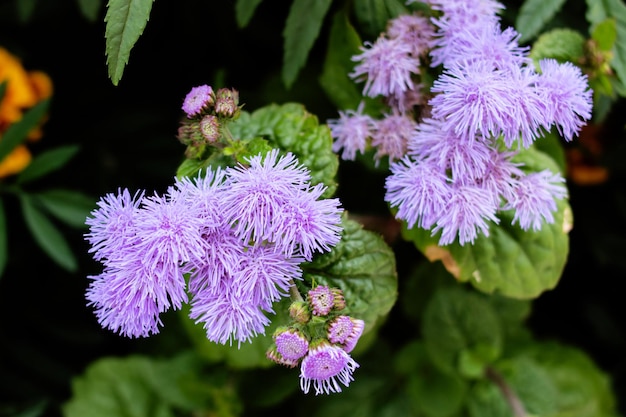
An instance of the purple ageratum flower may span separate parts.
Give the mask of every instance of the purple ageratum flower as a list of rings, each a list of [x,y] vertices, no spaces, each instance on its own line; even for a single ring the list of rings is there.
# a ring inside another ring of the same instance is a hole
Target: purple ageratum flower
[[[416,57],[424,56],[428,54],[435,34],[435,29],[430,20],[424,16],[416,14],[408,15],[404,14],[390,20],[387,26],[386,32],[388,39],[398,39],[407,44],[411,50],[411,54]]]
[[[308,291],[308,296],[307,298],[312,310],[312,314],[318,316],[325,316],[329,314],[332,309],[334,305],[334,297],[332,292],[330,288],[323,285],[319,285],[314,288]]]
[[[202,86],[193,87],[189,93],[186,96],[183,102],[182,109],[186,114],[189,119],[199,115],[205,109],[213,104],[215,99],[212,87],[205,85],[200,85]]]
[[[581,128],[591,118],[592,104],[592,92],[589,88],[587,78],[578,67],[569,62],[559,63],[553,59],[545,59],[540,61],[541,74],[537,79],[536,85],[540,92],[541,96],[548,104],[548,119],[556,125],[559,132],[567,141],[571,141],[574,135],[578,135]],[[545,126],[547,130],[550,126]]]
[[[478,137],[473,140],[469,140],[459,137],[454,131],[450,130],[444,121],[432,119],[424,119],[416,128],[408,142],[409,155],[414,156],[418,160],[428,161],[444,170],[450,170],[452,180],[467,179],[471,180],[480,178],[484,175],[492,157],[492,148],[490,143]]]
[[[301,365],[300,382],[301,388],[305,394],[309,392],[312,382],[316,395],[323,393],[327,394],[341,392],[340,383],[347,387],[353,379],[352,375],[355,369],[359,366],[350,356],[347,352],[340,347],[332,345],[325,341],[322,341],[315,346],[309,349],[309,351],[302,361]]]
[[[342,229],[341,224],[341,214],[343,210],[338,199],[318,199],[327,188],[321,183],[300,192],[276,211],[273,221],[270,240],[275,243],[276,247],[288,256],[295,254],[300,254],[309,262],[312,258],[314,252],[322,252],[329,251],[340,241]]]
[[[523,230],[529,230],[531,227],[536,231],[540,230],[544,220],[550,223],[554,222],[553,212],[557,210],[555,199],[564,199],[567,195],[567,189],[562,185],[565,181],[559,174],[555,174],[548,170],[543,171],[531,173],[521,177],[517,181],[513,191],[513,195],[505,205],[504,210],[513,209],[515,213],[512,224],[518,223]]]
[[[327,337],[330,342],[336,344],[341,344],[345,343],[348,338],[352,333],[355,327],[352,318],[348,316],[343,315],[335,317],[329,324]]]
[[[85,234],[85,238],[91,246],[90,250],[96,260],[103,261],[113,258],[117,258],[119,253],[126,247],[132,244],[136,238],[134,224],[144,192],[138,192],[132,197],[128,189],[124,189],[115,194],[107,194],[99,200],[97,204],[98,208],[91,212],[85,223],[89,226],[89,233]]]
[[[494,205],[500,206],[501,202],[501,197],[505,200],[510,200],[513,194],[514,188],[518,178],[525,175],[520,168],[522,164],[513,162],[512,157],[516,155],[516,152],[502,152],[495,149],[491,149],[491,156],[484,174],[480,179],[477,179],[477,184],[488,191],[494,198]]]
[[[352,331],[348,335],[342,346],[345,352],[350,353],[354,349],[358,341],[363,333],[365,326],[365,321],[358,319],[350,318],[353,324]]]
[[[233,226],[234,233],[245,243],[252,241],[261,242],[272,237],[274,214],[278,212],[282,206],[293,200],[302,190],[307,187],[310,180],[310,173],[304,166],[300,165],[294,155],[289,153],[279,158],[278,149],[268,152],[264,159],[260,154],[248,159],[250,166],[246,167],[242,165],[227,169],[228,180],[223,195],[222,204],[226,221]]]
[[[422,91],[423,91],[424,85],[420,83],[417,83],[412,90],[408,90],[403,93],[404,94],[387,97],[385,103],[391,108],[393,113],[398,113],[403,114],[413,111],[415,106],[419,106],[425,103],[425,97]]]
[[[361,47],[362,53],[352,57],[353,61],[359,62],[349,76],[358,81],[365,81],[363,94],[373,98],[381,95],[386,97],[395,96],[402,96],[405,91],[414,89],[412,74],[419,74],[419,60],[411,54],[412,48],[404,42],[398,39],[387,39],[381,35],[374,44],[367,42]]]
[[[495,214],[498,208],[494,203],[495,198],[487,189],[471,184],[455,184],[444,209],[438,218],[432,233],[442,232],[439,242],[441,246],[450,244],[458,238],[460,244],[473,243],[480,232],[486,236],[490,235],[487,221],[491,221],[497,224],[499,220]]]
[[[279,332],[274,335],[274,338],[276,349],[284,359],[291,361],[297,361],[302,358],[308,353],[309,343],[306,337],[301,332],[291,329],[285,331]]]
[[[391,160],[400,159],[405,156],[407,149],[407,144],[408,138],[412,135],[416,125],[415,121],[410,117],[400,114],[390,114],[384,116],[382,119],[375,121],[372,133],[372,138],[371,145],[376,147],[377,151],[375,157],[378,161],[383,155],[388,155]]]
[[[386,179],[385,186],[386,190],[385,199],[392,207],[398,207],[396,218],[406,221],[410,229],[416,224],[420,227],[428,229],[437,222],[448,201],[451,197],[451,189],[444,169],[430,162],[417,162],[405,156],[404,159],[390,166],[391,174]]]
[[[375,120],[370,116],[362,114],[363,108],[363,103],[361,103],[355,112],[354,110],[339,111],[340,118],[327,121],[334,141],[332,146],[332,150],[337,153],[342,150],[341,158],[345,160],[355,160],[357,152],[364,153],[366,149],[371,130]]]

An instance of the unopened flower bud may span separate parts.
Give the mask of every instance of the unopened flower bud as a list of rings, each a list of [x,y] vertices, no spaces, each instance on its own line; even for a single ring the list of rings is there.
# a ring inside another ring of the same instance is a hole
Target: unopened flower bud
[[[344,295],[342,290],[336,287],[332,287],[331,290],[333,297],[334,306],[332,307],[336,310],[343,310],[346,306]]]
[[[218,116],[227,117],[233,117],[237,111],[238,107],[239,95],[237,90],[225,88],[222,88],[217,91],[216,95],[215,106],[215,112]]]
[[[203,134],[201,130],[200,124],[196,122],[184,121],[182,122],[178,130],[178,134],[177,137],[180,142],[185,145],[200,144],[206,141]]]
[[[292,368],[297,366],[299,362],[298,360],[290,360],[285,358],[277,351],[276,346],[271,346],[266,352],[266,358],[278,364],[286,366]]]
[[[308,323],[311,318],[311,312],[307,303],[303,301],[296,301],[291,303],[289,310],[290,317],[298,323],[304,324]]]
[[[308,291],[308,301],[314,315],[319,316],[324,316],[329,314],[334,305],[334,297],[332,291],[326,286],[320,285]]]
[[[212,115],[205,115],[200,122],[200,129],[201,133],[208,143],[212,143],[218,140],[220,136],[220,125],[217,117]]]

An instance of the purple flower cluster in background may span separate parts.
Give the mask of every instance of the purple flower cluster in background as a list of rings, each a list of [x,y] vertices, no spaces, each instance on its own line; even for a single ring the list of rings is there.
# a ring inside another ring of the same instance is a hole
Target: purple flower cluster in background
[[[537,69],[528,55],[529,48],[518,45],[520,35],[512,28],[501,29],[498,14],[503,6],[494,0],[429,0],[436,17],[430,19],[418,14],[396,17],[375,43],[365,43],[361,54],[352,58],[358,63],[350,76],[357,81],[365,81],[363,95],[383,98],[391,111],[380,120],[365,114],[362,104],[357,110],[341,111],[339,119],[329,121],[336,151],[345,159],[353,160],[370,146],[376,149],[376,160],[387,154],[391,163],[391,172],[386,181],[386,201],[397,210],[396,217],[406,222],[409,228],[416,226],[441,234],[439,244],[446,245],[458,240],[460,244],[473,243],[479,234],[489,235],[489,223],[499,223],[498,211],[514,210],[513,222],[525,230],[539,230],[544,222],[554,222],[555,200],[567,197],[565,181],[559,174],[548,171],[526,173],[524,165],[512,159],[522,149],[527,148],[554,127],[566,141],[571,141],[591,117],[592,95],[585,75],[574,64],[548,59],[540,61]],[[429,67],[440,67],[443,71],[430,88],[428,101],[422,91],[420,76]]]
[[[364,331],[364,321],[344,314],[345,302],[342,291],[337,288],[330,288],[323,285],[319,285],[307,292],[307,301],[295,301],[290,308],[290,314],[295,321],[291,326],[278,328],[273,335],[274,343],[266,353],[267,358],[279,364],[293,368],[300,365],[300,385],[304,393],[308,393],[312,384],[316,394],[327,394],[341,392],[341,385],[348,386],[353,379],[352,374],[359,366],[350,355]]]
[[[204,326],[209,340],[220,343],[245,342],[264,331],[269,322],[267,313],[273,313],[272,304],[287,294],[293,280],[301,278],[300,262],[311,260],[314,253],[328,251],[340,241],[342,207],[337,199],[319,199],[326,188],[321,184],[311,185],[311,175],[290,152],[280,157],[276,149],[266,155],[250,157],[247,165],[206,171],[202,177],[177,179],[164,195],[145,196],[142,192],[132,195],[126,189],[104,196],[86,222],[90,229],[86,236],[95,259],[105,265],[102,274],[91,277],[87,298],[102,326],[129,337],[142,337],[157,333],[162,323],[159,315],[171,308],[180,309],[184,303],[190,302],[190,317]],[[190,110],[201,105],[191,100]]]

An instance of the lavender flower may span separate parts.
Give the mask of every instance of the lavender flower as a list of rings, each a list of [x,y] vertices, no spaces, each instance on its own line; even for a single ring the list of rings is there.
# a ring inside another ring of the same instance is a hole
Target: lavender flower
[[[345,160],[355,160],[357,152],[362,154],[365,152],[370,134],[374,121],[372,117],[367,115],[362,114],[363,108],[362,102],[356,110],[339,111],[339,119],[328,120],[328,124],[334,141],[332,148],[333,152],[338,152],[343,149],[341,158]]]
[[[341,344],[345,343],[348,338],[352,333],[355,327],[352,318],[348,316],[343,315],[335,317],[329,324],[327,337],[330,342],[336,344]]]
[[[349,355],[346,351],[339,347],[328,343],[327,341],[323,341],[310,348],[308,353],[302,361],[301,365],[300,382],[301,388],[304,393],[308,393],[312,382],[316,395],[323,393],[327,394],[341,392],[340,383],[347,387],[353,379],[352,374],[359,366]]]
[[[401,114],[390,114],[384,116],[382,119],[375,121],[372,133],[372,146],[376,147],[377,151],[375,157],[378,161],[383,155],[388,155],[390,160],[400,159],[406,154],[408,138],[411,136],[416,126],[416,124],[412,118]]]
[[[357,319],[350,317],[353,326],[351,331],[347,335],[342,347],[348,354],[356,347],[358,341],[363,333],[365,327],[365,323],[363,320]]]
[[[307,299],[311,308],[313,315],[320,316],[325,316],[329,314],[332,309],[334,305],[334,297],[332,292],[330,288],[323,285],[319,285],[314,288],[308,291],[308,295]]]
[[[386,97],[393,96],[400,97],[405,91],[414,89],[412,75],[419,73],[419,60],[411,54],[413,48],[399,39],[387,39],[381,35],[374,44],[366,42],[361,54],[353,57],[352,61],[361,62],[355,66],[354,71],[348,76],[359,81],[365,81],[363,93],[368,96],[373,97],[381,95]]]
[[[214,104],[215,100],[213,89],[207,85],[203,85],[192,88],[191,91],[186,96],[183,102],[182,109],[186,114],[188,118],[192,118],[201,114],[202,111]]]
[[[299,330],[289,329],[290,330],[279,331],[274,334],[274,340],[276,345],[276,349],[281,355],[284,358],[291,361],[297,361],[302,358],[308,353],[309,343],[305,336]]]
[[[411,50],[411,54],[416,57],[426,56],[431,47],[431,44],[435,34],[435,29],[428,18],[424,16],[416,14],[410,15],[402,15],[390,20],[387,26],[386,33],[389,39],[398,39],[407,45]]]

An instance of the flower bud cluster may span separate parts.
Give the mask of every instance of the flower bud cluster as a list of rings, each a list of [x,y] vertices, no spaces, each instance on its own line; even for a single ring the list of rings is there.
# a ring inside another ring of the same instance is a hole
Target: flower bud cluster
[[[209,85],[201,85],[191,89],[183,101],[182,109],[187,116],[181,122],[178,132],[178,138],[180,142],[187,146],[186,155],[188,159],[200,158],[208,145],[218,147],[222,138],[222,129],[228,122],[237,118],[242,106],[239,106],[239,93],[236,89],[221,88],[216,91]]]
[[[276,363],[293,368],[300,365],[300,384],[304,393],[308,393],[312,382],[316,394],[341,392],[340,382],[346,387],[353,379],[352,374],[359,365],[351,358],[350,354],[356,345],[364,330],[364,321],[344,314],[346,303],[341,289],[319,285],[308,292],[306,301],[294,301],[289,308],[290,317],[295,321],[290,325],[278,328],[273,335],[274,342],[266,354],[267,358]]]

